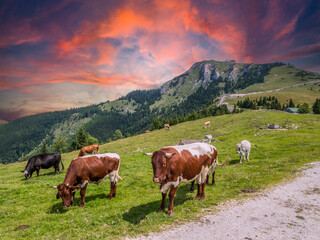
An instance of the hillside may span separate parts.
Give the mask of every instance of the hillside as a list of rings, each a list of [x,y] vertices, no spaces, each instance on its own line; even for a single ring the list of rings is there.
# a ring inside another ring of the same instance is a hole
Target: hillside
[[[156,130],[148,134],[143,134],[112,142],[101,146],[100,153],[107,152],[117,152],[121,157],[121,165],[119,173],[124,180],[118,183],[117,198],[110,200],[106,200],[110,188],[109,179],[99,185],[89,184],[86,196],[86,204],[83,208],[79,208],[80,200],[79,193],[76,193],[75,206],[67,209],[62,208],[61,199],[56,200],[56,190],[47,185],[56,185],[62,182],[66,172],[65,168],[61,175],[53,175],[53,169],[40,170],[40,176],[26,181],[20,172],[27,162],[16,163],[0,166],[0,239],[85,239],[115,239],[144,234],[150,231],[158,231],[166,226],[182,223],[196,218],[200,215],[216,211],[215,206],[230,199],[247,197],[249,194],[242,193],[241,189],[252,189],[258,191],[286,179],[292,179],[303,164],[320,160],[319,141],[320,115],[296,115],[277,112],[258,110],[260,111],[246,111],[240,114],[217,116],[184,123],[173,126],[171,130]],[[213,138],[219,140],[211,144],[217,148],[220,162],[228,157],[232,158],[225,167],[217,168],[216,179],[216,186],[206,186],[206,198],[203,202],[195,199],[195,193],[188,193],[190,184],[183,184],[179,187],[175,201],[175,213],[173,217],[169,217],[165,213],[157,212],[161,201],[161,194],[158,186],[151,181],[153,175],[150,157],[142,155],[137,149],[141,149],[146,152],[152,152],[164,146],[176,144],[181,139],[202,139],[205,134],[212,134]],[[245,139],[255,144],[250,155],[250,162],[239,164],[239,157],[236,153],[235,144]],[[288,131],[265,131],[266,124],[277,123],[284,127],[288,127]],[[71,160],[76,156],[78,152],[71,152],[62,156],[66,168],[69,166]],[[204,122],[210,120],[213,124],[207,129],[202,128]],[[26,229],[14,231],[19,225],[28,225]]]
[[[195,111],[197,112],[203,110],[206,114],[215,114],[214,110],[205,108],[217,105],[219,97],[225,94],[253,91],[264,89],[268,90],[299,83],[307,83],[319,78],[319,74],[303,71],[289,64],[280,63],[260,64],[253,64],[237,63],[233,61],[227,62],[220,62],[211,60],[196,63],[186,72],[165,83],[157,89],[149,90],[140,90],[134,91],[116,100],[86,107],[35,115],[14,120],[6,124],[0,125],[0,163],[8,163],[17,161],[23,156],[34,153],[43,140],[50,146],[57,137],[61,136],[66,139],[69,144],[72,140],[76,132],[81,126],[100,142],[108,142],[118,128],[126,137],[141,133],[150,128],[153,119],[157,117],[162,121],[171,118],[178,122],[190,120],[187,116]],[[312,105],[314,97],[304,98],[309,93],[297,91],[289,96],[300,101],[308,101]],[[318,94],[316,86],[313,88],[314,96]],[[234,100],[227,100],[232,104]]]

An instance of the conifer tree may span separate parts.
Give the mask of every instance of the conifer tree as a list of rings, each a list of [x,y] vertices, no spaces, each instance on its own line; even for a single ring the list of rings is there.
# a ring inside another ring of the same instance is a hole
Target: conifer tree
[[[49,148],[48,148],[45,140],[43,140],[40,148],[40,154],[46,154],[50,152]]]
[[[318,97],[313,105],[312,109],[313,109],[314,114],[320,114],[320,100]]]
[[[294,104],[292,99],[290,97],[289,105],[290,109],[291,107],[295,107],[295,104]]]
[[[59,137],[55,139],[53,143],[53,147],[54,151],[61,153],[67,152],[66,151],[68,147],[68,146],[65,140],[62,136],[59,136]]]

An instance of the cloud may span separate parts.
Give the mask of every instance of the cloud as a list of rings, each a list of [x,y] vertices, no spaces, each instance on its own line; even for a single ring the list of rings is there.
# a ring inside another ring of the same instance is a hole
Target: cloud
[[[263,63],[267,62],[310,57],[319,52],[320,34],[319,7],[312,0],[258,1],[222,1],[218,0],[198,1],[181,1],[163,0],[141,1],[75,1],[68,0],[49,2],[45,1],[35,2],[25,1],[13,2],[7,1],[0,8],[0,94],[8,91],[19,99],[32,99],[25,106],[26,112],[34,113],[31,104],[40,104],[33,101],[49,86],[54,88],[66,84],[71,88],[74,84],[77,90],[84,89],[101,88],[108,92],[117,88],[117,94],[124,94],[134,89],[148,89],[158,86],[185,71],[196,61],[208,59],[220,60],[233,59],[239,62],[252,62]],[[80,95],[77,94],[68,106],[78,106]],[[55,108],[60,109],[66,105],[56,102]],[[56,93],[59,99],[64,99],[63,91]],[[307,64],[300,65],[309,68]],[[4,105],[9,105],[5,99]],[[17,112],[24,113],[17,108]]]

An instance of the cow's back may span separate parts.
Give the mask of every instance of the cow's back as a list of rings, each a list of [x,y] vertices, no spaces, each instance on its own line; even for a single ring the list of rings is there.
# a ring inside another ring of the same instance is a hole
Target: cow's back
[[[120,164],[120,158],[118,154],[112,153],[106,153],[108,154],[103,154],[89,155],[77,158],[78,159],[73,160],[75,166],[73,167],[76,169],[78,177],[79,176],[88,175],[89,178],[93,181],[97,181],[113,171],[118,171]]]
[[[35,161],[35,165],[36,167],[40,167],[46,169],[56,165],[60,163],[61,159],[61,157],[60,153],[52,153],[48,154],[43,154],[35,156],[34,155]]]
[[[250,151],[251,149],[251,143],[249,141],[245,140],[243,140],[242,142],[241,140],[240,146],[241,144],[241,148],[245,151]]]
[[[194,143],[192,144],[184,145],[167,147],[163,149],[165,152],[172,153],[176,153],[170,160],[170,168],[175,178],[176,177],[182,176],[185,180],[189,181],[199,174],[203,171],[208,171],[212,164],[214,159],[216,158],[216,153],[214,153],[214,147],[208,144],[204,143]]]

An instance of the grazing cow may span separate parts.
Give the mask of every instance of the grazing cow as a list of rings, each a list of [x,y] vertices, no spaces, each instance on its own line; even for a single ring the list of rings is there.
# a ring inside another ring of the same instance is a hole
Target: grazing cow
[[[210,121],[208,121],[204,123],[204,128],[209,127],[210,127]]]
[[[24,171],[21,171],[24,175],[26,179],[27,179],[31,178],[34,171],[38,172],[37,173],[37,176],[39,176],[39,172],[41,168],[43,169],[47,169],[54,166],[55,172],[56,175],[56,172],[60,173],[59,163],[60,164],[61,162],[62,168],[64,171],[64,166],[61,159],[61,154],[57,152],[58,153],[42,154],[31,157],[28,161]]]
[[[88,153],[91,153],[98,154],[99,149],[99,145],[88,145],[90,146],[86,146],[82,147],[79,153],[78,157],[84,156]]]
[[[171,128],[169,124],[164,124],[164,128],[167,130],[170,130]]]
[[[82,157],[78,157],[71,162],[65,177],[64,182],[56,186],[52,186],[53,188],[57,188],[58,190],[56,197],[58,200],[61,196],[63,203],[63,207],[70,207],[73,203],[76,190],[80,188],[81,202],[80,207],[83,207],[85,203],[85,195],[88,183],[91,182],[98,184],[106,177],[110,178],[111,187],[108,199],[116,197],[116,191],[117,183],[118,179],[123,180],[118,174],[120,163],[120,158],[118,154],[114,153],[106,153],[104,154],[90,155]]]
[[[217,150],[212,146],[206,143],[193,143],[193,144],[165,147],[152,153],[144,153],[145,155],[152,156],[153,176],[153,182],[160,184],[160,189],[162,193],[162,201],[160,209],[161,211],[165,211],[165,204],[167,193],[170,189],[169,196],[170,203],[168,211],[168,215],[173,215],[173,202],[178,186],[180,182],[190,182],[197,179],[198,187],[197,199],[203,200],[205,197],[204,190],[206,182],[206,178],[210,168],[214,166],[218,162],[217,157]]]
[[[237,150],[237,152],[240,156],[240,163],[242,163],[242,156],[244,156],[244,161],[246,158],[248,162],[249,160],[249,156],[251,148],[251,145],[249,141],[246,140],[242,140],[240,144],[236,144]]]
[[[212,139],[212,135],[208,134],[210,135],[205,135],[205,137],[204,141],[209,142],[207,143],[211,143]]]

